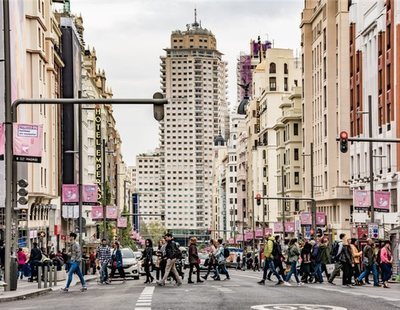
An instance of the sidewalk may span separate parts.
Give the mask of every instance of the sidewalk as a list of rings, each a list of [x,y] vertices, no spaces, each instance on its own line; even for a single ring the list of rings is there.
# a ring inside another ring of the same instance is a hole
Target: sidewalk
[[[28,282],[26,278],[22,280],[18,280],[17,291],[0,291],[0,303],[4,302],[13,301],[39,296],[47,293],[51,291],[60,289],[60,288],[65,286],[67,280],[62,280],[57,282],[57,286],[43,288],[43,282],[42,284],[42,288],[38,289],[38,282]],[[85,275],[85,281],[89,282],[97,280],[97,275]],[[80,283],[78,277],[74,276],[71,286],[74,286]]]

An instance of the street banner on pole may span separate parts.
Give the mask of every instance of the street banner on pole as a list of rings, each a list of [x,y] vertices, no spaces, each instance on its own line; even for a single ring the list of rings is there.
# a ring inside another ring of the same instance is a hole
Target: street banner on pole
[[[75,205],[79,203],[79,189],[77,184],[63,184],[62,187],[62,204],[65,205]]]
[[[302,227],[303,226],[312,225],[312,217],[310,212],[303,212],[300,215],[300,219]]]
[[[15,161],[24,162],[29,162],[40,163],[41,161],[43,141],[43,125],[24,124],[20,124],[14,123],[13,126],[14,137],[13,138],[13,153]]]
[[[324,212],[316,212],[316,225],[319,226],[325,226],[326,224],[326,216]]]
[[[353,190],[353,204],[355,209],[361,209],[361,210],[369,208],[371,204],[370,197],[370,192],[366,190]]]
[[[118,217],[117,222],[117,227],[120,228],[126,228],[127,226],[127,218],[125,217]]]
[[[255,232],[255,237],[258,238],[263,238],[263,229],[261,228],[257,228]]]
[[[109,219],[117,219],[118,215],[117,208],[113,206],[106,206],[106,218]]]
[[[98,195],[98,186],[95,184],[85,184],[87,185],[83,185],[82,192],[82,203],[85,205],[97,205],[98,203],[98,199],[97,201]]]
[[[241,234],[237,236],[236,239],[237,242],[242,242],[243,240],[243,235]]]
[[[290,233],[296,232],[295,231],[295,222],[286,222],[285,225],[285,232]]]
[[[245,241],[248,241],[253,239],[253,231],[249,231],[245,232]]]
[[[5,142],[5,127],[2,122],[1,124],[0,122],[0,160],[4,160]]]
[[[280,222],[275,222],[273,227],[274,229],[273,228],[274,233],[284,232],[283,231],[283,224]]]
[[[104,218],[103,211],[103,207],[101,206],[93,206],[91,212],[92,221],[93,220],[103,220]],[[96,194],[97,196],[97,191]]]
[[[386,191],[375,191],[375,195],[374,198],[375,200],[374,209],[381,212],[389,212],[390,208],[390,192]]]

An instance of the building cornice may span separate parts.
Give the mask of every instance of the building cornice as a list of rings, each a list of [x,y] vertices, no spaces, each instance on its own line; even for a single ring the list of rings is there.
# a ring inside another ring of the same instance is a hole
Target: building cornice
[[[26,18],[31,20],[35,20],[40,24],[44,31],[47,31],[47,28],[39,16],[35,16],[27,14],[25,16]]]

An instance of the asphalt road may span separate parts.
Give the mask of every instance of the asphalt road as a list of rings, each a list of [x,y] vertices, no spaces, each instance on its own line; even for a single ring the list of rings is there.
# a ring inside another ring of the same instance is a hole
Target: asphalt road
[[[400,284],[393,284],[390,289],[376,288],[371,286],[355,287],[332,286],[328,284],[311,284],[300,287],[294,286],[275,286],[273,282],[267,282],[264,287],[255,283],[261,278],[261,273],[249,271],[230,271],[232,280],[224,281],[217,281],[209,280],[201,284],[187,284],[186,277],[183,285],[178,287],[173,284],[168,284],[163,287],[159,287],[154,284],[148,285],[143,284],[144,279],[129,281],[125,284],[116,282],[106,286],[101,286],[94,282],[88,283],[88,292],[79,292],[79,286],[74,287],[67,293],[55,291],[43,296],[25,300],[0,304],[1,309],[23,310],[46,309],[66,310],[85,309],[108,309],[117,310],[121,309],[142,310],[177,310],[181,309],[190,310],[214,310],[234,309],[243,310],[247,309],[262,310],[272,309],[283,310],[291,310],[302,309],[307,310],[316,309],[320,310],[367,309],[381,310],[400,309]]]

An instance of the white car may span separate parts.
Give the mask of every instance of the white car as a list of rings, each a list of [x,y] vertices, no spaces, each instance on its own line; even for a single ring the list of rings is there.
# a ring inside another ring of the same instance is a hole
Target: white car
[[[123,265],[124,272],[126,277],[132,277],[135,279],[139,279],[140,275],[140,264],[138,259],[137,259],[135,254],[131,248],[122,248],[121,250]],[[117,270],[114,274],[119,276],[119,274]],[[109,266],[109,269],[111,269],[111,266]]]

